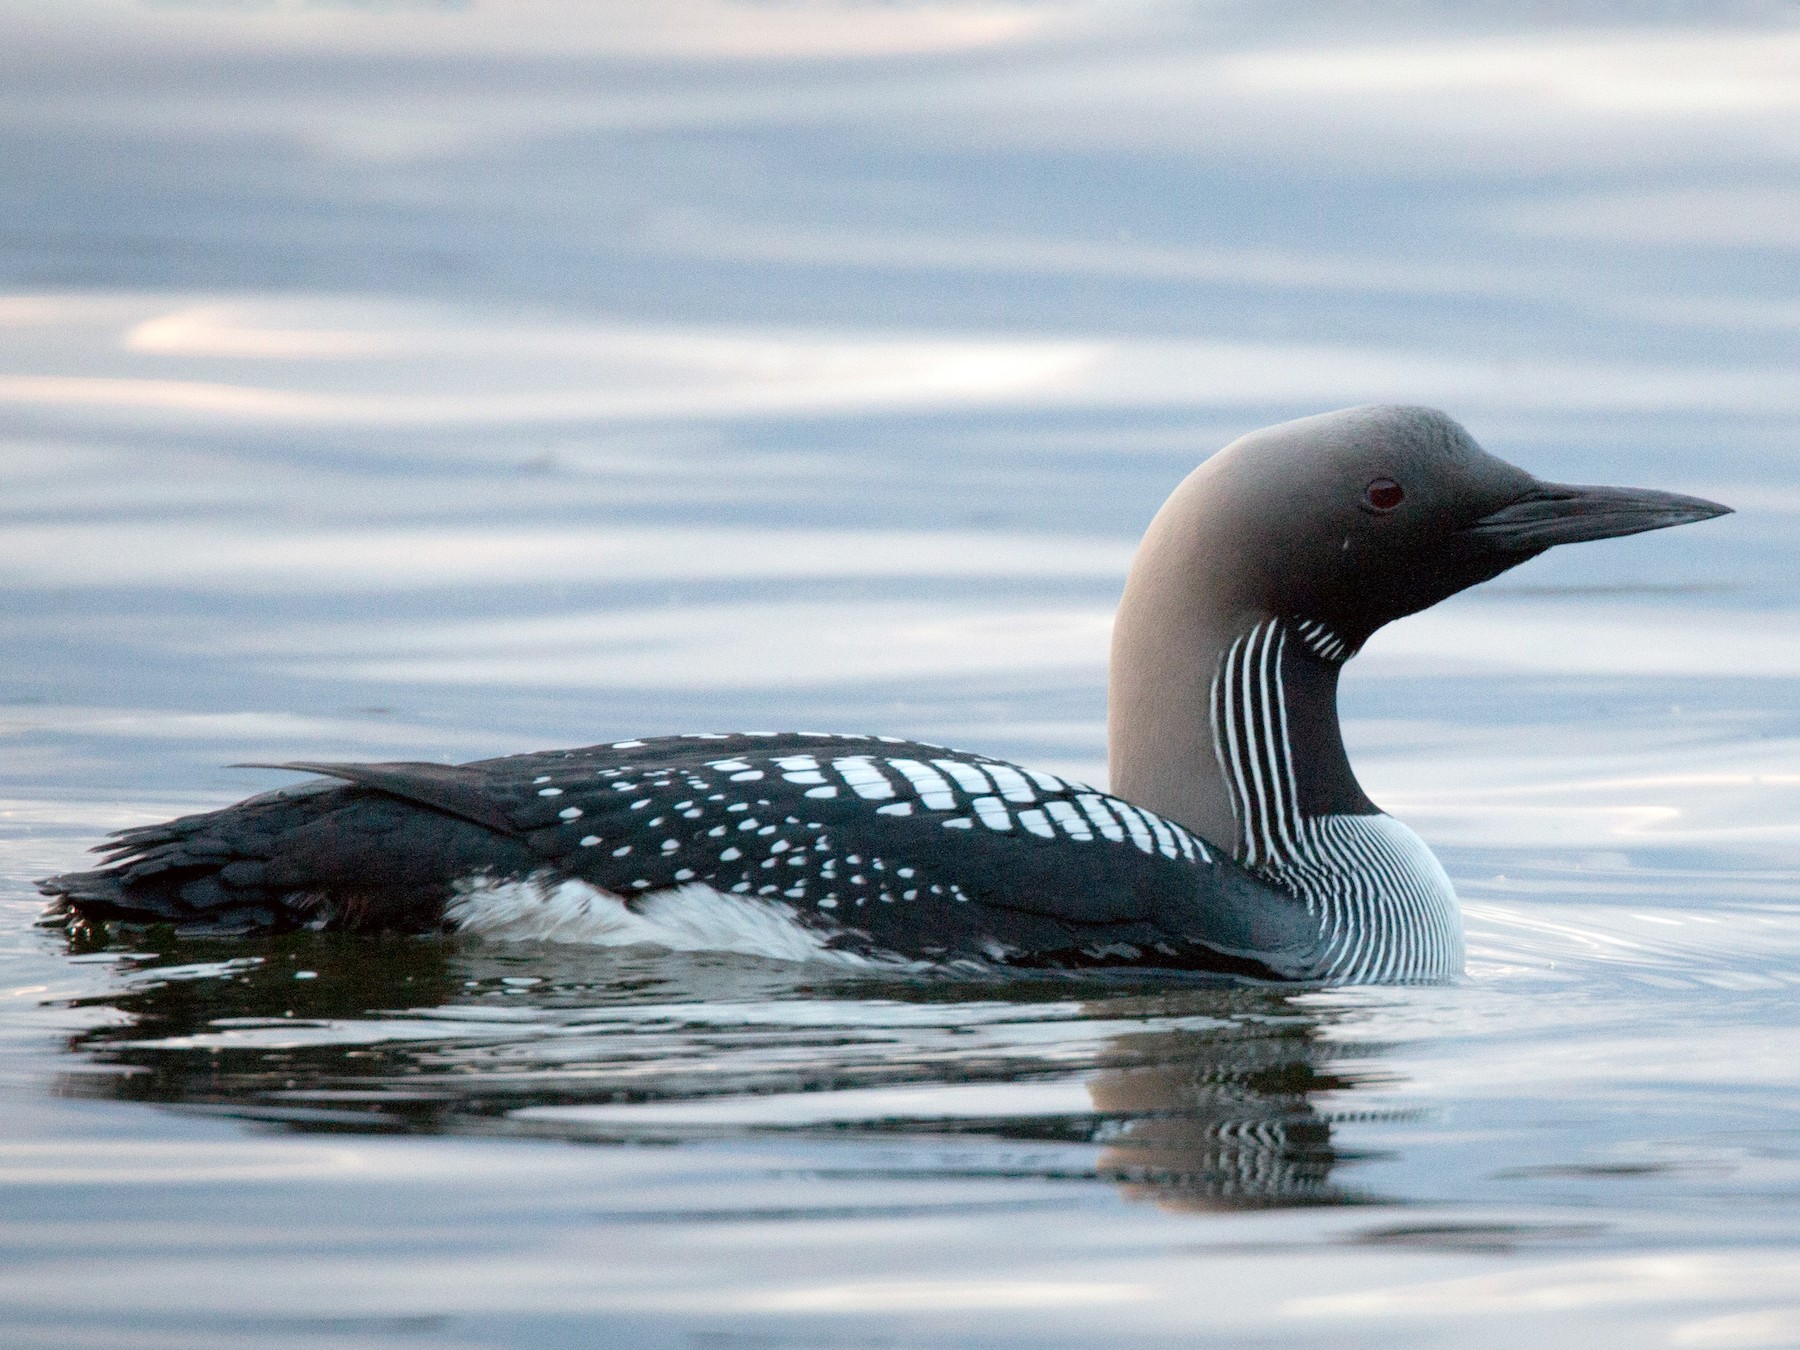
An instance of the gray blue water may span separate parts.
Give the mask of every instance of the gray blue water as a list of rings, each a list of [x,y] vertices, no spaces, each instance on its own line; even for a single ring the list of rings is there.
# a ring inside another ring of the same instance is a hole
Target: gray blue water
[[[1122,3],[0,0],[0,1343],[13,1348],[452,1347],[1786,1346],[1800,1345],[1800,18],[1789,4],[1514,6]],[[439,940],[130,941],[84,950],[39,927],[31,878],[74,865],[103,831],[224,803],[280,780],[226,764],[284,758],[456,759],[676,730],[804,728],[914,735],[1102,779],[1106,627],[1137,535],[1173,483],[1228,438],[1278,419],[1369,400],[1445,406],[1490,449],[1548,477],[1693,491],[1739,508],[1723,522],[1561,551],[1379,635],[1345,677],[1347,738],[1369,793],[1433,844],[1464,896],[1472,954],[1460,986],[1286,993],[1140,980],[917,981],[733,959]]]

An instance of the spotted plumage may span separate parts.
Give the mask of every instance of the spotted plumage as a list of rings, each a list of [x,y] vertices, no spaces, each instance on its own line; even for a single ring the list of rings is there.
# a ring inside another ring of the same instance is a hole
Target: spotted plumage
[[[506,935],[655,937],[645,918],[671,914],[669,895],[686,891],[690,925],[698,891],[709,893],[714,927],[725,924],[721,902],[744,907],[731,926],[781,920],[786,935],[826,955],[875,961],[1063,966],[1153,964],[1292,977],[1315,958],[1316,932],[1299,909],[1271,906],[1264,887],[1184,828],[1100,791],[996,759],[893,738],[790,734],[665,737],[447,766],[423,764],[289,765],[344,780],[268,794],[232,809],[120,834],[110,869],[60,880],[89,917],[106,917],[109,901],[192,927],[455,928]]]

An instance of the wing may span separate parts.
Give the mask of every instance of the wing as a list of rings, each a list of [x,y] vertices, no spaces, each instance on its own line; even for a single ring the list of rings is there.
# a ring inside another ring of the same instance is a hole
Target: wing
[[[1030,965],[1127,964],[1197,965],[1292,977],[1310,969],[1319,945],[1319,925],[1299,901],[1252,876],[1185,829],[1089,787],[984,756],[888,738],[784,734],[760,736],[668,737],[473,764],[515,828],[539,856],[555,856],[559,871],[628,898],[694,882],[782,906],[844,949],[938,960],[978,959]]]

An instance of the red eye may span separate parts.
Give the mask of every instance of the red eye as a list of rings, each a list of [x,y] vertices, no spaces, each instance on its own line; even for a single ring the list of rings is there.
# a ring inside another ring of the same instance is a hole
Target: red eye
[[[1368,504],[1377,511],[1384,512],[1392,511],[1400,505],[1404,499],[1404,491],[1398,483],[1389,478],[1379,478],[1372,481],[1366,489],[1365,497]]]

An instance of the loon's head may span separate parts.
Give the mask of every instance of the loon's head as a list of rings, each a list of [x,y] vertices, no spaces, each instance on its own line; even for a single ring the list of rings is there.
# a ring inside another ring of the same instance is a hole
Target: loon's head
[[[1184,503],[1189,524],[1206,536],[1205,547],[1224,552],[1213,561],[1236,573],[1227,588],[1241,604],[1269,615],[1322,622],[1354,651],[1379,627],[1502,573],[1555,545],[1627,535],[1725,515],[1731,509],[1700,498],[1646,489],[1582,486],[1547,482],[1482,450],[1460,425],[1436,409],[1370,405],[1299,419],[1245,435],[1208,461],[1190,480],[1205,498]]]
[[[1114,628],[1109,698],[1109,764],[1113,790],[1220,843],[1241,832],[1218,763],[1210,691],[1237,645],[1273,623],[1295,639],[1281,650],[1309,651],[1321,661],[1280,666],[1293,684],[1286,704],[1299,797],[1319,810],[1371,811],[1345,760],[1335,710],[1336,668],[1377,629],[1509,569],[1557,544],[1614,537],[1725,515],[1729,509],[1703,499],[1659,491],[1550,483],[1483,451],[1460,425],[1435,409],[1370,405],[1297,420],[1245,435],[1209,459],[1180,484],[1151,522],[1133,564]]]

